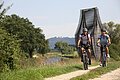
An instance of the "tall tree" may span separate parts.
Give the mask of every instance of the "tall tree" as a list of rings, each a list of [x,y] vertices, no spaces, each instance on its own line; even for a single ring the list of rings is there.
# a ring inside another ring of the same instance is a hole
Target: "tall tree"
[[[20,44],[22,50],[27,53],[29,53],[30,58],[32,58],[33,53],[35,50],[39,52],[44,54],[46,51],[47,48],[48,50],[47,44],[48,46],[47,40],[46,42],[45,37],[42,33],[42,30],[39,28],[34,28],[34,24],[33,26],[32,22],[29,21],[29,19],[22,18],[14,14],[10,16],[4,16],[4,18],[0,21],[2,21],[2,25],[3,25],[5,30],[12,35],[17,36],[17,39],[20,39],[21,43],[20,41],[21,46]]]

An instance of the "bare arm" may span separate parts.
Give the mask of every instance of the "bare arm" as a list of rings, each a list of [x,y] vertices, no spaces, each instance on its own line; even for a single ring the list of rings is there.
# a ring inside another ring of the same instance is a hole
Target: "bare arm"
[[[111,44],[111,41],[109,36],[108,40],[108,44]]]
[[[100,39],[98,39],[97,42],[97,44],[100,43]]]
[[[91,38],[89,36],[89,43],[91,46]]]
[[[80,37],[77,44],[78,48],[79,46],[81,41]]]
[[[98,38],[97,42],[97,46],[100,46],[100,38]]]

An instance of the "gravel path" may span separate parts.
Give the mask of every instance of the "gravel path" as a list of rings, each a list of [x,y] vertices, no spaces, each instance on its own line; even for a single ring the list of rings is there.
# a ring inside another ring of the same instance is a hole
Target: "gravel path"
[[[74,77],[76,77],[84,74],[90,71],[91,70],[96,68],[100,66],[95,66],[93,67],[89,67],[89,70],[80,70],[72,72],[65,74],[64,74],[57,76],[49,78],[45,78],[45,80],[68,80]]]
[[[120,80],[120,68],[117,69],[108,73],[104,74],[98,78],[90,79],[88,80]]]

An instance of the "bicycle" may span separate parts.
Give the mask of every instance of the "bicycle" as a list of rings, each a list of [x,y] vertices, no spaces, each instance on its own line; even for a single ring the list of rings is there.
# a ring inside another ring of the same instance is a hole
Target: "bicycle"
[[[83,60],[83,64],[84,70],[88,70],[88,62],[89,60],[87,52],[88,52],[86,48],[84,48],[84,53],[82,54]]]
[[[108,45],[101,45],[101,53],[102,63],[102,67],[106,67],[107,65],[107,59],[106,50],[106,46]]]

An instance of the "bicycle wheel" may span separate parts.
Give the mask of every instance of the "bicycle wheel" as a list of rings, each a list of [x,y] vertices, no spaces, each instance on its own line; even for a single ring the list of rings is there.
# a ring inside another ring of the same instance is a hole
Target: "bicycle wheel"
[[[107,58],[106,56],[106,52],[103,52],[102,59],[102,67],[106,67],[107,66],[106,62]]]
[[[84,70],[88,70],[88,59],[86,54],[84,54],[83,57],[83,62]]]

